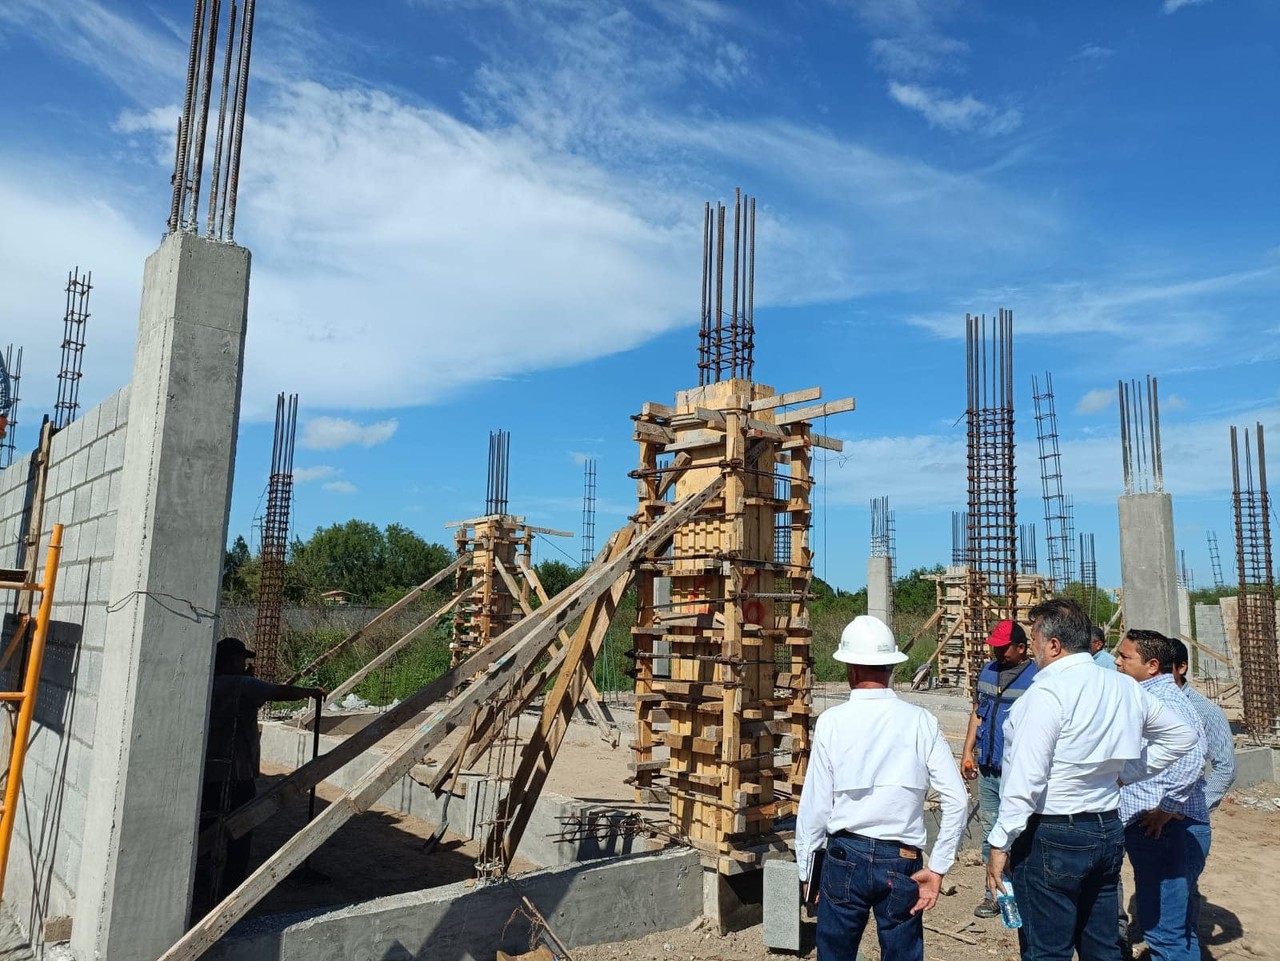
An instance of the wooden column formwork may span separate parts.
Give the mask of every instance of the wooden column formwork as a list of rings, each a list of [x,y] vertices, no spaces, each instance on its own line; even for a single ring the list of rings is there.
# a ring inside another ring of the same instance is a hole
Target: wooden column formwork
[[[962,566],[952,566],[944,574],[932,576],[936,584],[938,659],[939,683],[972,691],[982,667],[991,659],[986,642],[991,629],[1007,616],[1007,610],[987,594],[981,573]],[[1048,581],[1041,574],[1019,574],[1017,582],[1017,608],[1023,628],[1029,631],[1026,612],[1050,596]]]
[[[528,582],[521,580],[521,598],[514,597],[499,572],[499,563],[509,571],[528,566],[533,534],[521,518],[505,514],[495,514],[459,522],[455,534],[455,547],[459,556],[470,555],[470,561],[462,566],[457,575],[457,592],[473,589],[469,600],[459,607],[454,617],[450,664],[455,666],[499,636],[523,617],[522,604],[528,604]]]
[[[679,393],[674,406],[648,403],[634,419],[639,452],[637,525],[645,531],[676,502],[723,473],[724,492],[676,531],[667,557],[637,567],[637,623],[633,630],[637,728],[633,779],[639,800],[667,799],[671,822],[722,874],[736,873],[759,863],[768,851],[786,843],[774,829],[775,819],[794,814],[809,758],[813,675],[808,608],[813,556],[809,546],[812,446],[839,449],[840,443],[813,433],[807,417],[852,409],[852,400],[780,414],[776,408],[792,401],[765,385],[730,379]],[[800,399],[818,398],[817,390],[788,395]]]

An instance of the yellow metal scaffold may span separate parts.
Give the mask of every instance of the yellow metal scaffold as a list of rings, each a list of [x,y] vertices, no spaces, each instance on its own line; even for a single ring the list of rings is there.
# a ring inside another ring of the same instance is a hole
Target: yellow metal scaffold
[[[0,590],[40,595],[40,603],[33,620],[30,614],[21,615],[13,636],[0,657],[0,671],[13,660],[30,634],[21,689],[0,692],[0,701],[17,705],[16,721],[10,744],[4,791],[3,807],[0,811],[0,899],[2,899],[24,765],[42,668],[43,657],[48,634],[63,537],[63,525],[54,525],[48,550],[43,581],[36,582],[25,569],[0,570]]]

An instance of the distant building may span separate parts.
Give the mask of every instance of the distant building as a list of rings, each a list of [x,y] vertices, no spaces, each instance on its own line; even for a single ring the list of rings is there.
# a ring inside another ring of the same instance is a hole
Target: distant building
[[[322,603],[330,605],[344,606],[349,604],[354,596],[351,592],[336,589],[325,592],[320,595]]]

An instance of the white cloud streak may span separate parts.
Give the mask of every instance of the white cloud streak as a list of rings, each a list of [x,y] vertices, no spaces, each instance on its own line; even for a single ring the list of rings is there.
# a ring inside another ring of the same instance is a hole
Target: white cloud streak
[[[338,476],[341,472],[338,468],[328,465],[318,465],[313,467],[295,468],[293,475],[294,483],[306,483]]]
[[[977,132],[989,137],[1010,133],[1021,124],[1021,112],[1012,108],[1000,110],[967,94],[961,97],[952,97],[945,91],[890,80],[888,87],[889,95],[899,104],[922,114],[930,125],[954,132]]]
[[[322,489],[335,493],[348,495],[357,493],[358,489],[356,485],[350,482],[341,480],[326,483],[322,485]]]
[[[398,421],[394,418],[379,422],[363,425],[349,419],[329,417],[318,417],[304,423],[301,443],[304,448],[315,450],[332,450],[353,445],[369,448],[385,443],[395,434],[398,428]]]
[[[1116,399],[1116,391],[1112,389],[1105,389],[1100,388],[1087,391],[1076,405],[1075,412],[1082,415],[1092,415],[1107,410]]]
[[[1165,14],[1172,14],[1184,8],[1204,4],[1212,1],[1210,0],[1163,0],[1162,11]]]

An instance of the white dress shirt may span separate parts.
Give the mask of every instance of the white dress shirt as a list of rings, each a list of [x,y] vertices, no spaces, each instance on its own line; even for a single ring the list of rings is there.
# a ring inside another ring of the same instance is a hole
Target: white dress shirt
[[[819,716],[797,818],[796,853],[799,877],[807,882],[814,851],[822,847],[828,835],[841,830],[922,849],[927,841],[923,806],[930,785],[942,796],[942,819],[928,868],[944,875],[953,864],[966,820],[968,795],[953,756],[934,716],[924,709],[899,699],[891,689],[851,690],[848,702],[828,709]]]
[[[992,848],[1006,849],[1025,828],[1031,814],[1070,814],[1118,810],[1120,797],[1119,778],[1129,762],[1140,761],[1143,777],[1159,772],[1198,746],[1197,734],[1128,676],[1118,671],[1098,671],[1091,655],[1085,652],[1060,658],[1039,671],[1035,682],[1012,708],[1005,724],[1005,751],[998,818],[988,840]]]

